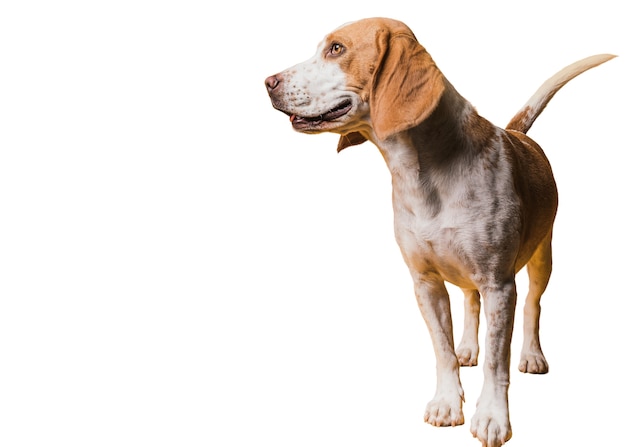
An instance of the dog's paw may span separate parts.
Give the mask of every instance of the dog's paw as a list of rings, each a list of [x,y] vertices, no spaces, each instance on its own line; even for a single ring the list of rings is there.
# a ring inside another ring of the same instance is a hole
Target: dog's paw
[[[483,447],[500,447],[512,437],[512,432],[507,411],[499,411],[488,408],[481,409],[480,405],[475,415],[473,416],[470,430],[474,437],[481,441]]]
[[[536,351],[534,352],[522,352],[520,362],[518,367],[519,371],[524,373],[537,374],[545,374],[549,372],[549,367],[547,362],[542,352],[540,351]]]
[[[456,349],[456,354],[460,366],[466,366],[470,367],[478,365],[478,353],[479,349],[477,344],[464,344],[462,341]]]
[[[464,417],[462,409],[462,396],[456,394],[456,396],[452,395],[448,396],[437,396],[431,401],[427,405],[424,417],[424,421],[434,426],[440,427],[447,426],[456,426],[464,424]]]

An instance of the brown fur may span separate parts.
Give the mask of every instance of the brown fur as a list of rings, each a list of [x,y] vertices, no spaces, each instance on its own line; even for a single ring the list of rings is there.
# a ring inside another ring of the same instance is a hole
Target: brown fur
[[[424,419],[435,426],[452,426],[465,423],[462,408],[464,397],[458,367],[478,364],[478,323],[482,297],[487,324],[483,387],[470,430],[485,446],[498,447],[512,437],[508,406],[510,346],[517,295],[514,275],[526,264],[530,282],[524,310],[524,339],[519,366],[520,371],[541,374],[549,371],[539,340],[539,301],[548,283],[552,267],[551,245],[552,229],[557,207],[557,189],[547,157],[539,146],[525,134],[547,103],[566,82],[588,69],[610,59],[610,55],[597,55],[571,65],[548,80],[503,130],[486,120],[454,89],[407,26],[396,20],[371,18],[347,25],[326,36],[313,63],[303,63],[265,80],[274,107],[288,114],[295,129],[308,133],[330,131],[340,134],[338,150],[370,140],[379,148],[392,175],[395,236],[413,279],[417,301],[431,334],[437,362],[437,386],[434,398],[427,404]],[[465,296],[465,327],[460,344],[454,350],[450,304],[445,281],[460,286]],[[310,72],[324,73],[322,83]]]

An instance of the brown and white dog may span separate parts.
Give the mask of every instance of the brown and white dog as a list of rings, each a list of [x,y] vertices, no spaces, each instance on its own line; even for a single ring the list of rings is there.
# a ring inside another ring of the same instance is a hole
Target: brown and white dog
[[[424,420],[436,426],[453,426],[465,423],[462,408],[464,395],[459,376],[459,366],[476,366],[478,354],[478,322],[482,296],[487,325],[483,385],[470,431],[486,446],[500,446],[512,437],[508,406],[510,350],[516,300],[515,274],[526,265],[530,283],[524,309],[524,338],[519,369],[523,372],[542,374],[549,370],[539,342],[540,299],[551,274],[551,238],[557,206],[557,190],[549,162],[540,147],[525,134],[556,92],[573,77],[614,57],[610,55],[593,56],[570,65],[545,82],[503,130],[479,115],[471,104],[454,89],[406,25],[391,19],[371,18],[344,25],[325,37],[312,58],[265,80],[273,106],[288,115],[295,130],[307,133],[333,132],[340,134],[338,150],[370,140],[380,151],[392,175],[395,236],[413,279],[418,304],[432,337],[436,358],[437,385],[434,397],[427,405]],[[455,283],[465,294],[465,324],[462,338],[455,352],[449,297],[443,282]]]

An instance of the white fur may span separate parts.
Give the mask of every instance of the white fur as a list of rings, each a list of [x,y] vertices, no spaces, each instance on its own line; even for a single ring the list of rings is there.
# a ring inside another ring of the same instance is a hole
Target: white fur
[[[345,74],[338,65],[325,60],[322,53],[326,50],[322,43],[318,47],[317,51],[313,57],[286,70],[282,73],[285,90],[289,92],[284,103],[284,110],[293,115],[307,117],[313,117],[321,115],[331,109],[347,97],[356,96],[346,89],[346,78]]]
[[[381,44],[377,37],[391,29],[403,38],[396,41],[415,49],[418,44],[406,26],[390,19],[369,19],[341,26],[338,37],[326,37],[314,57],[265,80],[274,106],[293,117],[312,117],[326,113],[348,98],[351,104],[348,113],[335,113],[317,121],[296,120],[294,128],[313,133],[332,131],[342,134],[339,149],[369,140],[378,147],[391,173],[393,190],[394,227],[396,239],[413,280],[417,301],[431,336],[436,357],[437,383],[434,398],[427,404],[424,419],[435,426],[451,426],[464,424],[463,410],[464,393],[459,376],[459,366],[476,366],[478,357],[478,324],[482,297],[487,326],[484,360],[484,383],[469,430],[486,446],[499,447],[512,436],[508,404],[510,348],[516,299],[515,274],[527,263],[530,285],[524,309],[524,340],[519,367],[522,372],[545,373],[549,368],[539,344],[539,300],[550,278],[552,225],[556,209],[556,189],[549,164],[542,150],[524,134],[553,95],[568,81],[582,72],[611,58],[609,54],[593,57],[571,65],[548,80],[513,119],[507,130],[500,129],[479,116],[474,109],[430,64],[425,52],[402,53],[422,57],[423,64],[406,72],[424,73],[413,89],[428,85],[425,94],[433,94],[428,115],[404,127],[394,127],[384,139],[378,136],[370,113],[369,92],[374,82],[363,81],[363,69],[358,75],[343,72],[337,56],[327,57],[332,40],[349,34],[347,41],[362,44],[350,56],[374,74],[381,55],[370,50],[370,60],[362,54]],[[454,349],[450,304],[445,281],[459,286],[465,294],[465,323],[463,335],[458,347]],[[391,94],[393,105],[411,103],[401,117],[385,109],[383,123],[389,114],[395,126],[417,110],[414,101],[403,100],[411,77],[407,75]],[[435,97],[438,86],[442,93]]]

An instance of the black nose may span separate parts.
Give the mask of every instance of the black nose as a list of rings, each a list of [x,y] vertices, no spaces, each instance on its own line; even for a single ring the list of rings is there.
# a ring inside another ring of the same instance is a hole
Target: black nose
[[[265,80],[265,84],[267,89],[270,93],[276,89],[279,85],[281,81],[280,76],[281,75],[274,75],[269,77]]]

